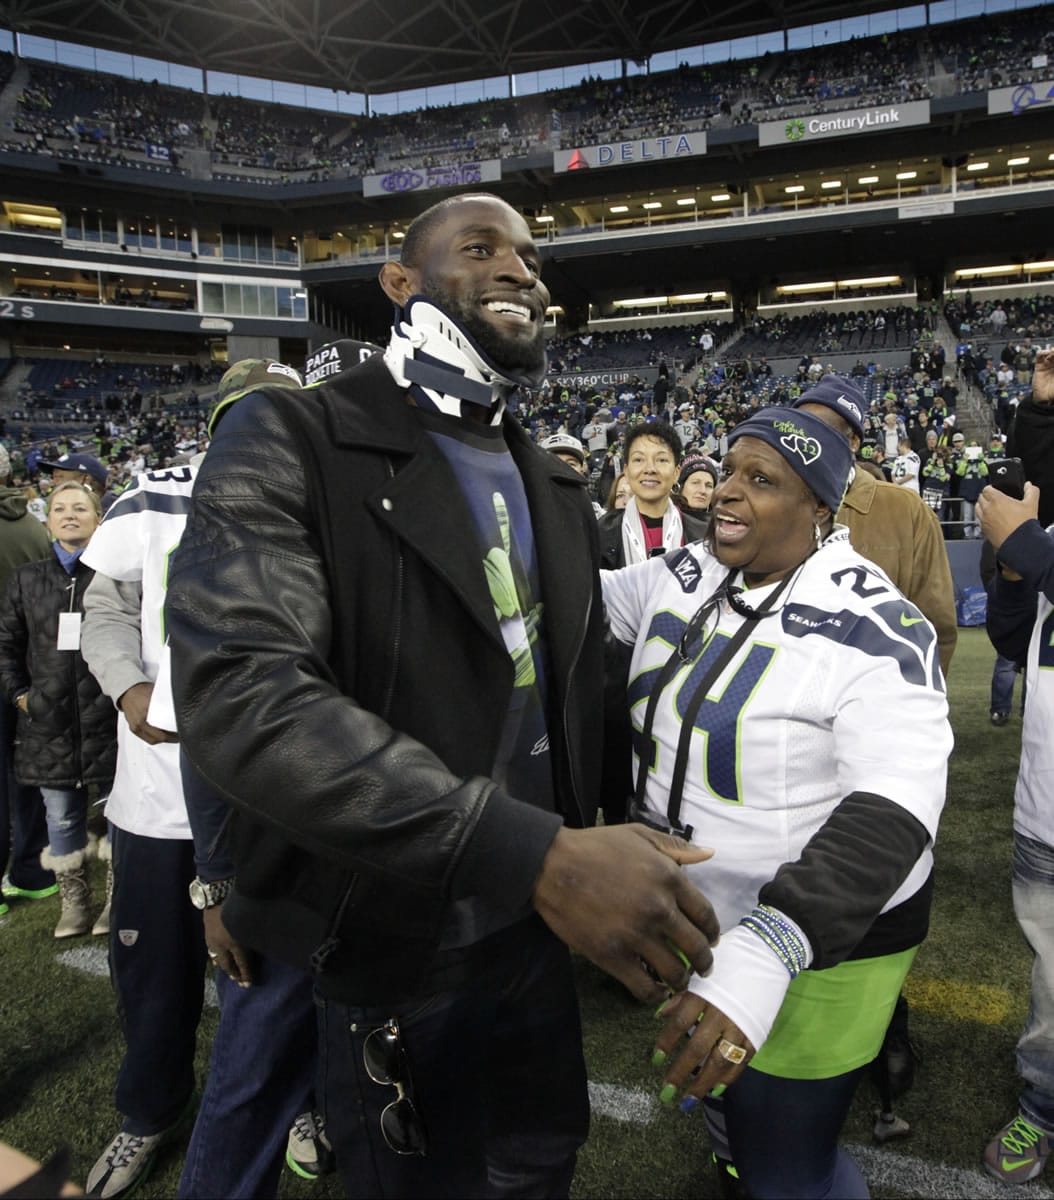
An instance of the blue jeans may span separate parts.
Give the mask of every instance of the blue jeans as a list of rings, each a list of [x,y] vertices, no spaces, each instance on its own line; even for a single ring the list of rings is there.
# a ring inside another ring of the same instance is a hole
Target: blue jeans
[[[317,1090],[347,1195],[378,1197],[567,1197],[578,1151],[588,1135],[589,1112],[579,1016],[568,951],[538,918],[530,918],[481,942],[461,985],[401,1005],[357,1007],[318,998],[320,1075]],[[428,1137],[428,1155],[399,1155],[389,1148],[381,1132],[381,1112],[396,1099],[396,1088],[375,1083],[366,1073],[362,1056],[365,1038],[392,1016],[398,1019],[413,1102]]]
[[[1017,1068],[1026,1085],[1020,1099],[1021,1112],[1041,1130],[1054,1136],[1054,848],[1015,831],[1013,861],[1013,896],[1015,913],[1022,931],[1034,953],[1028,1016],[1017,1046]]]
[[[5,871],[10,859],[9,876],[11,885],[30,890],[38,890],[53,886],[55,882],[54,874],[40,866],[40,854],[47,844],[47,832],[39,789],[17,783],[13,771],[16,710],[4,700],[0,700],[0,875]]]
[[[1013,661],[997,654],[992,674],[991,685],[991,699],[990,712],[1010,714],[1013,707],[1013,694],[1016,671],[1016,667]]]
[[[242,989],[220,970],[214,972],[221,1010],[206,1084],[177,1193],[179,1199],[220,1197],[236,1200],[276,1196],[290,1124],[298,1114],[313,1108],[312,1084],[317,1062],[317,1031],[311,979],[304,971],[252,954],[252,987]]]
[[[44,803],[50,848],[53,855],[67,855],[83,849],[87,846],[87,828],[88,794],[85,789],[60,789],[41,787],[41,793]]]

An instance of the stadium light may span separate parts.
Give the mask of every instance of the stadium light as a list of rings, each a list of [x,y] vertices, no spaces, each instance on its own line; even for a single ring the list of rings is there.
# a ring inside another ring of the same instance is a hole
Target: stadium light
[[[858,184],[863,185],[867,185],[874,184],[879,182],[879,176],[866,176],[858,178]]]
[[[832,190],[841,188],[843,185],[842,181],[838,180],[829,180],[821,182],[821,188],[825,190]]]
[[[662,209],[662,202],[656,201],[642,202],[642,208],[646,210]]]
[[[695,206],[697,200],[693,197],[685,197],[677,200],[676,205],[684,207],[691,206]]]
[[[866,277],[836,281],[839,288],[851,288],[871,286],[879,286],[902,283],[902,278],[898,275],[886,275],[888,276]]]
[[[836,285],[834,280],[820,282],[783,285],[776,288],[778,294],[795,294],[829,290],[833,290]]]
[[[983,276],[1009,274],[1016,274],[1021,272],[1022,266],[1018,264],[1004,264],[1004,265],[977,267],[959,269],[955,271],[956,277]]]
[[[555,220],[554,216],[550,215],[540,215],[535,219],[540,223],[550,223]]]
[[[785,193],[790,194],[797,194],[805,191],[804,185],[797,184],[793,185],[789,185],[784,188]]]
[[[630,298],[612,301],[612,307],[616,308],[660,306],[667,303],[668,297],[664,296],[652,297]]]
[[[620,214],[628,212],[629,210],[627,205],[611,205],[608,211],[613,214]]]
[[[899,181],[905,181],[914,179],[918,176],[916,171],[906,171],[902,172],[898,172],[895,177]]]
[[[711,202],[719,203],[728,201],[732,198],[729,193],[718,193],[710,196]]]
[[[966,168],[969,172],[985,170],[989,168],[990,165],[988,161],[976,161],[968,164]]]
[[[1044,261],[1028,262],[1023,264],[1023,270],[1031,272],[1054,271],[1054,261]]]
[[[1007,159],[1007,165],[1011,167],[1027,165],[1030,163],[1030,156],[1021,156]]]

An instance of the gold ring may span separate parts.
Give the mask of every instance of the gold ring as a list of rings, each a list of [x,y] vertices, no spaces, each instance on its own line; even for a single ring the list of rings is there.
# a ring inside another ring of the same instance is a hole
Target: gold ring
[[[746,1058],[748,1053],[747,1049],[731,1042],[726,1038],[722,1038],[718,1044],[718,1051],[728,1062],[734,1065],[740,1065]]]

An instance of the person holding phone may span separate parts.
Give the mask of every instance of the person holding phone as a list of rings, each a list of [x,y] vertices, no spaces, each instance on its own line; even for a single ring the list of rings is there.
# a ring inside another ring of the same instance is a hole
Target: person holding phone
[[[1012,888],[1015,914],[1023,934],[1035,956],[1027,1019],[1017,1044],[1016,1065],[1024,1084],[1015,1115],[989,1140],[982,1157],[986,1170],[1006,1184],[1022,1184],[1040,1176],[1054,1144],[1054,884],[1054,745],[1049,734],[1054,723],[1054,676],[1051,646],[1054,626],[1054,538],[1041,524],[1041,492],[1029,482],[1018,500],[989,485],[976,502],[981,529],[996,552],[998,568],[988,590],[987,632],[997,652],[1014,663],[1026,663],[1028,698],[1023,717],[1020,764],[1014,795],[1013,825],[1014,835]]]
[[[1037,352],[1031,378],[1031,393],[1021,399],[1009,424],[1005,454],[1021,459],[1025,477],[1039,489],[1039,504],[1038,519],[1044,528],[1054,523],[1054,348],[1048,347]]]

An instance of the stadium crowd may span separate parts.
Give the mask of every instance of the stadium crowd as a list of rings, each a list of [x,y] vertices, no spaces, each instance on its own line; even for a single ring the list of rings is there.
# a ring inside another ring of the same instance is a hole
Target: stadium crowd
[[[274,182],[345,177],[386,171],[400,166],[435,167],[488,158],[516,157],[545,146],[558,148],[664,135],[975,91],[1043,79],[1045,68],[1032,65],[1053,36],[1045,31],[1038,39],[1032,14],[1013,12],[849,42],[789,52],[725,64],[682,65],[676,70],[612,80],[586,76],[578,86],[518,98],[438,107],[391,115],[339,117],[225,96],[206,97],[187,90],[32,62],[9,130],[0,131],[0,148],[178,172],[183,150],[190,147],[208,150],[216,176],[239,178],[239,170]],[[14,56],[0,53],[0,89],[14,75]]]

